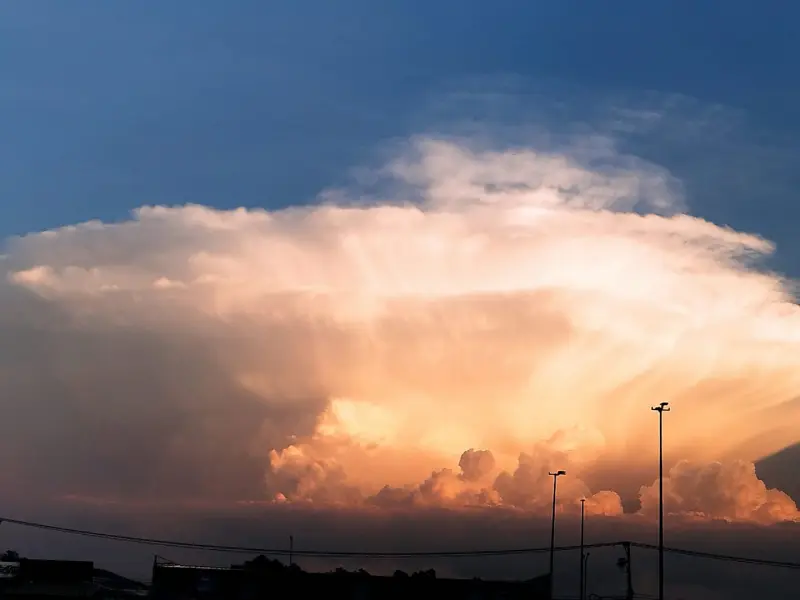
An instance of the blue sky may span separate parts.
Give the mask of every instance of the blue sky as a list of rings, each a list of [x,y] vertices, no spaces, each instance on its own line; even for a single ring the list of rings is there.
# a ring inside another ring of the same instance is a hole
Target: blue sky
[[[610,3],[575,0],[464,1],[374,0],[258,0],[147,2],[73,2],[33,0],[0,3],[0,233],[3,237],[95,218],[118,220],[140,204],[197,202],[225,208],[243,205],[273,207],[311,201],[322,188],[342,182],[350,168],[369,161],[381,143],[435,125],[441,114],[432,109],[465,81],[480,81],[485,93],[500,76],[524,82],[512,92],[515,107],[506,117],[525,113],[524,89],[561,90],[579,120],[597,98],[619,98],[621,108],[635,98],[654,98],[685,126],[624,139],[625,148],[668,166],[686,185],[692,212],[741,229],[754,230],[778,242],[778,268],[800,275],[794,222],[798,217],[800,137],[800,6],[788,1],[624,0]],[[714,136],[685,136],[686,123],[705,123],[715,121]],[[449,118],[485,118],[486,112],[471,106],[450,109]]]

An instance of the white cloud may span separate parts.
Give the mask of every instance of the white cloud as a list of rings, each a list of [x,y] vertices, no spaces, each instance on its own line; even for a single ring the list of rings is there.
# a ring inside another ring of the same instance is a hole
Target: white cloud
[[[522,148],[484,150],[451,140],[416,139],[411,149],[381,172],[395,178],[395,195],[381,203],[332,204],[275,211],[222,211],[200,206],[141,208],[130,220],[114,224],[91,223],[13,239],[8,245],[2,326],[19,340],[4,347],[0,364],[10,391],[5,407],[20,416],[4,429],[10,448],[32,464],[29,481],[67,492],[86,487],[127,494],[193,493],[313,495],[332,486],[371,495],[384,485],[414,488],[441,467],[455,467],[465,448],[490,448],[499,470],[507,470],[506,503],[536,505],[541,481],[527,459],[541,441],[580,431],[566,450],[576,478],[563,488],[571,503],[592,491],[580,480],[600,458],[626,468],[650,464],[654,457],[651,401],[671,401],[669,447],[674,459],[690,456],[701,462],[732,456],[750,460],[795,441],[799,414],[790,402],[800,392],[800,314],[783,280],[754,266],[774,249],[768,241],[684,214],[678,189],[666,171],[594,142],[567,156]],[[431,489],[450,497],[465,484],[456,474],[442,472]],[[616,511],[616,499],[607,494],[593,498],[601,512]]]

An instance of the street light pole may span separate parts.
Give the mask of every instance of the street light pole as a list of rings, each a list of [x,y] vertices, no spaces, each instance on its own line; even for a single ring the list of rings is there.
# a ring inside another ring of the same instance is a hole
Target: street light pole
[[[664,600],[664,543],[663,539],[664,527],[663,484],[663,413],[671,411],[667,402],[662,402],[657,406],[650,409],[659,413],[659,549],[659,575],[658,579],[659,583],[659,600]]]
[[[567,475],[565,470],[559,470],[555,472],[549,472],[549,475],[553,477],[554,482],[553,489],[552,511],[551,528],[550,553],[549,564],[550,588],[550,595],[552,599],[553,585],[554,561],[555,535],[556,505],[557,491],[557,480],[559,476]]]
[[[585,600],[585,585],[584,587],[585,575],[584,550],[584,526],[585,504],[585,498],[581,498],[580,502],[581,504],[580,542],[580,590],[579,594],[580,600]]]
[[[588,565],[590,553],[586,553],[584,558],[582,562],[584,566],[584,578],[582,590],[582,598],[586,598],[587,587],[588,581]]]

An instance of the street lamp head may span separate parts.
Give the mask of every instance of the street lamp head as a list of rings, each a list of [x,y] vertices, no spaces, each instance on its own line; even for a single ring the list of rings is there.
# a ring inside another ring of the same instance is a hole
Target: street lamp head
[[[566,475],[566,471],[564,470],[557,470],[559,471],[549,473],[550,476],[558,477],[559,476]]]
[[[655,407],[651,407],[651,410],[660,412],[669,411],[670,409],[669,407],[668,409],[669,403],[667,402],[662,402],[657,406]]]

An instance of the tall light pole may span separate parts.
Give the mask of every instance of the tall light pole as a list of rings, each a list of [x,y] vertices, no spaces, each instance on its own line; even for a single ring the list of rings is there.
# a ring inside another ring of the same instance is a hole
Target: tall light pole
[[[584,583],[585,579],[584,545],[584,526],[585,504],[585,498],[581,498],[580,502],[581,504],[580,540],[580,590],[579,594],[580,600],[585,600],[585,587]]]
[[[553,477],[554,482],[553,489],[552,511],[551,528],[550,553],[549,562],[550,588],[551,596],[552,598],[553,586],[554,560],[555,536],[556,504],[557,492],[557,480],[559,476],[567,475],[565,470],[559,470],[555,472],[549,472],[549,475]]]
[[[586,596],[588,580],[588,565],[590,553],[586,553],[586,554],[583,560],[585,578],[584,578],[582,590],[582,598],[585,598]]]
[[[659,583],[659,600],[664,600],[664,549],[663,534],[664,530],[663,483],[663,413],[671,411],[667,402],[662,402],[657,406],[650,409],[659,413],[659,549],[659,575],[658,579]]]

